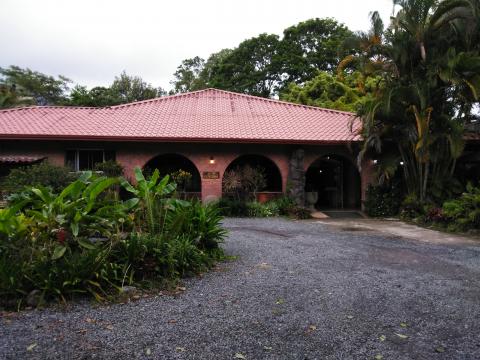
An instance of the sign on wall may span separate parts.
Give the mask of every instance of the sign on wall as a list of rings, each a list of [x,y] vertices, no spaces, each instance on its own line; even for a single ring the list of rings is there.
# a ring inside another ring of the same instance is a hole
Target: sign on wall
[[[202,174],[202,178],[205,179],[219,179],[220,177],[220,176],[219,172],[203,172]]]

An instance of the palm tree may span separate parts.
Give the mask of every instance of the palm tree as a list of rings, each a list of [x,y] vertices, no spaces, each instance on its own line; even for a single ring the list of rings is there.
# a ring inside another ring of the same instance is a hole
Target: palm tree
[[[360,157],[371,151],[381,153],[386,144],[395,144],[395,151],[402,160],[404,176],[408,191],[416,195],[420,201],[425,201],[429,192],[439,180],[444,183],[452,177],[456,161],[463,149],[463,125],[480,93],[480,60],[478,44],[472,44],[471,39],[479,35],[474,33],[478,28],[479,18],[472,16],[472,9],[478,12],[478,0],[393,0],[394,5],[400,8],[394,16],[388,29],[379,33],[381,22],[372,17],[372,29],[369,37],[364,37],[364,51],[357,55],[357,63],[364,74],[382,77],[382,85],[375,97],[368,101],[359,113],[363,126],[364,145]],[[345,63],[354,62],[346,58]]]

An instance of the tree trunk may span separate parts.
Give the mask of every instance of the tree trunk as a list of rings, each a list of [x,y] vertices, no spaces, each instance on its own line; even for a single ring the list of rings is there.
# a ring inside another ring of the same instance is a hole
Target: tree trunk
[[[424,62],[426,61],[426,51],[425,46],[423,41],[421,42],[420,43],[420,49],[421,57]]]

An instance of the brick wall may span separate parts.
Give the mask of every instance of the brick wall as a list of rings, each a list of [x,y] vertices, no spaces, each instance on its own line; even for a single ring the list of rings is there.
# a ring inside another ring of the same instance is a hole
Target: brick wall
[[[299,147],[298,145],[233,144],[173,143],[160,143],[110,142],[24,141],[11,141],[5,141],[0,144],[0,155],[46,156],[52,164],[64,165],[66,149],[87,148],[101,148],[109,150],[115,150],[117,161],[124,166],[126,177],[133,181],[133,171],[135,167],[144,167],[147,162],[156,156],[163,154],[179,154],[184,156],[194,163],[201,175],[205,172],[218,172],[219,179],[201,179],[202,200],[210,200],[218,198],[222,195],[222,177],[229,164],[238,157],[242,155],[256,154],[265,156],[274,162],[278,168],[282,177],[282,190],[286,192],[287,184],[289,159],[293,150]],[[328,154],[340,155],[355,163],[356,155],[346,146],[302,146],[305,150],[305,170],[317,159]],[[361,182],[362,200],[364,200],[364,193],[373,176],[372,168],[366,165],[362,167]],[[212,156],[215,161],[213,165],[209,162]]]

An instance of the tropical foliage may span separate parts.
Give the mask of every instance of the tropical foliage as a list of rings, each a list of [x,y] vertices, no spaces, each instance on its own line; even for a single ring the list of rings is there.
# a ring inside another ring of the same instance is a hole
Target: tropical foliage
[[[398,215],[401,207],[403,191],[399,183],[391,181],[390,182],[375,186],[371,185],[367,188],[366,199],[364,204],[367,215],[373,217],[392,217]]]
[[[61,75],[56,78],[39,72],[11,65],[9,68],[0,68],[0,84],[5,89],[9,89],[10,95],[15,97],[15,100],[11,98],[8,103],[0,103],[0,107],[10,107],[30,104],[39,105],[55,105],[63,102],[67,100],[66,92],[68,91],[71,80]]]
[[[381,79],[381,88],[365,104],[359,111],[363,123],[362,134],[365,140],[361,156],[390,152],[389,156],[397,161],[388,165],[388,171],[393,174],[402,163],[404,179],[408,192],[418,198],[420,202],[431,201],[438,202],[447,197],[445,190],[451,189],[456,162],[463,150],[463,128],[474,116],[473,108],[478,99],[480,88],[479,19],[479,2],[464,0],[394,0],[398,10],[386,30],[377,12],[372,15],[372,30],[367,34],[357,34],[356,39],[360,50],[353,56],[347,57],[341,65],[341,69],[354,69],[361,72],[364,78],[375,76]]]
[[[136,169],[137,182],[134,186],[122,178],[99,176],[86,172],[59,192],[43,186],[31,187],[11,197],[9,207],[0,211],[0,306],[23,306],[26,300],[31,306],[33,297],[35,306],[52,299],[60,299],[64,301],[77,295],[90,294],[98,300],[108,299],[127,285],[142,287],[155,282],[171,281],[181,276],[208,268],[222,253],[218,245],[226,234],[220,226],[221,217],[216,206],[182,201],[175,198],[175,184],[169,181],[169,176],[159,179],[158,171],[147,181],[141,171]],[[133,195],[130,199],[120,200],[111,193],[120,184]]]
[[[233,217],[266,217],[285,216],[296,219],[308,219],[311,217],[309,209],[297,206],[295,201],[287,196],[284,196],[279,198],[262,203],[257,201],[241,200],[225,197],[221,198],[218,203],[218,207],[222,215]]]
[[[446,219],[448,224],[447,226],[449,230],[460,230],[464,231],[473,229],[480,230],[480,188],[468,185],[466,191],[457,199],[448,201],[443,204],[442,213],[442,217]]]
[[[266,178],[265,169],[261,167],[253,167],[249,165],[244,165],[226,171],[222,180],[222,187],[224,192],[231,195],[237,200],[242,201],[255,200],[257,193],[265,188],[267,179]]]
[[[123,71],[113,82],[109,87],[95,87],[89,90],[84,86],[75,86],[71,92],[67,104],[78,106],[91,106],[95,107],[110,106],[137,101],[146,100],[162,96],[167,93],[161,88],[155,88],[150,84],[147,83],[137,76],[130,76]]]
[[[0,68],[0,108],[6,108],[33,105],[65,105],[98,107],[118,105],[135,101],[145,100],[165,95],[167,93],[161,88],[156,88],[146,82],[138,76],[131,76],[123,72],[116,78],[109,87],[99,86],[88,89],[84,86],[76,85],[70,88],[71,80],[61,75],[56,77],[13,65],[7,68]]]
[[[353,51],[340,49],[340,45],[352,34],[350,30],[333,19],[320,19],[316,18],[301,22],[284,30],[283,38],[272,34],[262,34],[242,42],[235,49],[224,49],[217,53],[211,55],[206,61],[199,57],[184,60],[175,73],[172,83],[175,92],[184,92],[212,87],[266,97],[274,97],[291,82],[300,84],[311,79],[317,75],[319,71],[325,71],[333,74],[341,59]]]
[[[42,185],[50,188],[55,192],[59,192],[78,177],[77,175],[71,172],[71,170],[65,167],[53,165],[45,161],[38,164],[16,168],[11,170],[7,176],[3,178],[0,184],[0,189],[10,193],[16,193],[22,191],[25,187],[30,186],[36,187]]]
[[[346,111],[355,112],[359,111],[369,98],[371,98],[379,86],[380,79],[368,78],[367,82],[359,72],[355,72],[342,77],[326,72],[320,72],[317,76],[301,85],[294,83],[290,83],[287,88],[280,93],[280,99],[287,101],[307,105]]]

